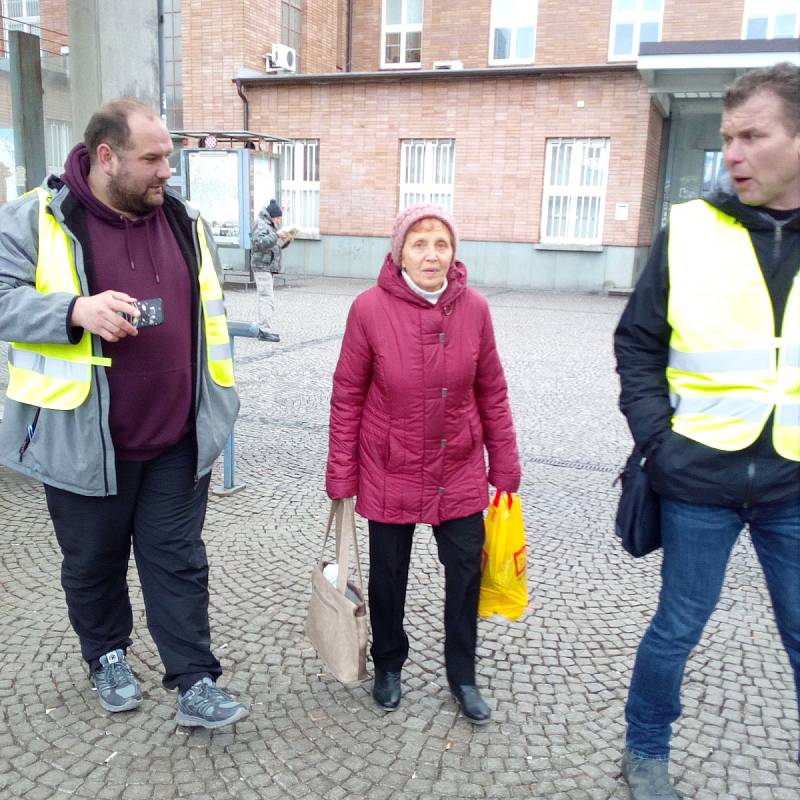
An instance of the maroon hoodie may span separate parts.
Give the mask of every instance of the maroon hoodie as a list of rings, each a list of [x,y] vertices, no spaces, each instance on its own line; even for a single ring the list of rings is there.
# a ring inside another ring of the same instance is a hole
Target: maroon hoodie
[[[122,291],[139,300],[161,297],[163,302],[164,320],[161,325],[141,328],[136,336],[130,336],[113,343],[102,341],[103,354],[112,359],[112,366],[106,370],[110,393],[109,424],[117,459],[135,461],[151,459],[178,441],[190,430],[193,388],[192,277],[162,207],[137,220],[128,219],[99,201],[92,193],[88,184],[90,161],[86,147],[80,143],[69,153],[62,178],[86,211],[86,225],[91,252],[90,289],[94,294],[109,290]]]

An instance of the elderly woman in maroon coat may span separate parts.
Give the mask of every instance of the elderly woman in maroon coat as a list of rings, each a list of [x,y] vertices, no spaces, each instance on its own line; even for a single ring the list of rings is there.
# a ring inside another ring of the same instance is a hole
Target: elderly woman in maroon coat
[[[478,602],[484,527],[482,513],[488,504],[489,482],[502,491],[517,491],[520,480],[520,465],[503,369],[497,351],[487,300],[467,286],[466,267],[454,258],[459,235],[449,212],[437,206],[417,204],[400,212],[394,224],[391,246],[375,286],[357,297],[350,310],[332,388],[327,490],[332,499],[356,496],[356,511],[368,519],[370,564],[368,595],[373,638],[371,652],[375,668],[373,698],[384,710],[396,710],[401,698],[401,671],[408,654],[408,639],[402,626],[413,532],[417,523],[431,524],[445,571],[445,665],[450,688],[467,719],[477,724],[488,722],[491,713],[476,686],[475,665]],[[488,477],[483,448],[488,452]]]

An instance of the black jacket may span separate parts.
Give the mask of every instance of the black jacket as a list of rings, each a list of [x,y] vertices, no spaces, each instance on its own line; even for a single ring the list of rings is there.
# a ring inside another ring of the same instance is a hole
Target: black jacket
[[[741,508],[757,503],[775,503],[800,498],[800,463],[779,456],[772,445],[772,417],[768,422],[757,441],[744,450],[730,452],[711,448],[674,432],[671,427],[672,408],[670,404],[666,374],[671,329],[667,320],[669,288],[668,242],[669,232],[665,227],[655,242],[647,264],[622,316],[614,336],[614,346],[621,383],[620,408],[626,417],[634,439],[648,458],[647,469],[654,487],[659,494],[683,501]],[[738,220],[748,230],[772,300],[777,334],[780,330],[788,295],[793,281],[800,271],[800,209],[778,220],[758,208],[745,206],[733,195],[720,193],[705,201]]]

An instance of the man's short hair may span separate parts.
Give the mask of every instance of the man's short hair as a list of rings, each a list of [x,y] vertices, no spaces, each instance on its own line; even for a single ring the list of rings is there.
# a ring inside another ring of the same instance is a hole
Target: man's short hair
[[[731,110],[745,103],[755,94],[761,91],[769,91],[781,98],[787,127],[793,135],[800,134],[800,68],[788,62],[783,62],[772,66],[753,69],[741,75],[728,87],[723,100],[723,110]]]
[[[149,117],[157,117],[156,112],[148,106],[132,98],[123,97],[105,103],[93,114],[88,123],[84,133],[84,141],[92,161],[96,160],[98,147],[101,143],[105,143],[115,150],[123,150],[130,149],[130,129],[128,123],[129,116],[134,113],[139,113]]]

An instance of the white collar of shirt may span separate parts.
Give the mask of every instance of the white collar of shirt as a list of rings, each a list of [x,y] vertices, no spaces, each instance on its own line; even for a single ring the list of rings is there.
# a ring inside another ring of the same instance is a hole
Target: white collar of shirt
[[[445,278],[442,287],[435,291],[426,291],[415,284],[408,274],[406,270],[401,269],[401,273],[406,283],[412,291],[433,305],[435,305],[447,287],[447,279]]]

